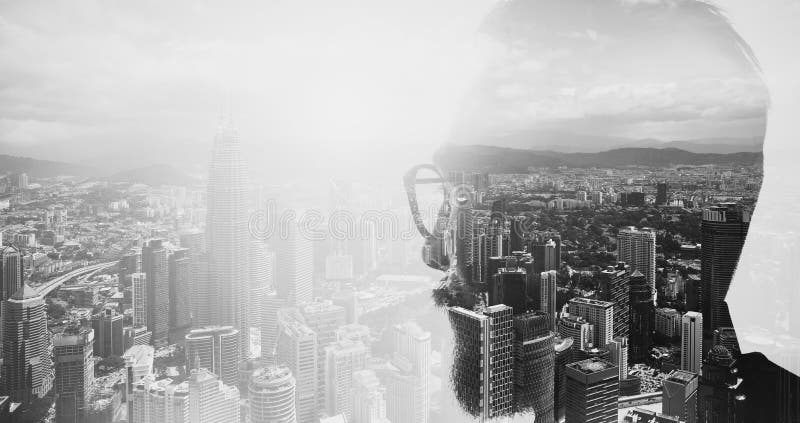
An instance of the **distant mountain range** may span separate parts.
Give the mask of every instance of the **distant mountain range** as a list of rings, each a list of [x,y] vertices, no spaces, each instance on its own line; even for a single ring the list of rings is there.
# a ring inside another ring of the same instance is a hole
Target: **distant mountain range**
[[[754,137],[723,137],[681,140],[637,139],[621,137],[579,134],[561,131],[533,130],[484,138],[466,139],[468,140],[455,142],[461,145],[483,145],[541,151],[553,151],[567,153],[595,153],[613,149],[628,148],[676,148],[695,153],[716,153],[723,154],[741,152],[762,152],[764,136]]]
[[[93,176],[98,173],[97,169],[87,166],[61,162],[45,160],[41,160],[25,157],[20,157],[8,155],[0,155],[0,173],[19,172],[26,172],[29,176],[38,177],[73,176],[84,177]]]
[[[127,170],[113,174],[108,179],[114,182],[123,182],[140,183],[152,186],[169,185],[191,185],[199,181],[186,173],[172,166],[164,164],[156,164],[149,166]]]
[[[437,151],[435,159],[443,168],[453,170],[469,170],[496,173],[507,173],[526,172],[529,167],[540,168],[561,166],[580,167],[618,168],[632,166],[665,167],[675,165],[720,165],[725,164],[752,165],[761,163],[763,159],[762,152],[744,152],[724,154],[712,153],[695,153],[675,148],[622,148],[594,153],[566,153],[550,151],[539,151],[509,148],[482,146],[458,146],[450,144]]]

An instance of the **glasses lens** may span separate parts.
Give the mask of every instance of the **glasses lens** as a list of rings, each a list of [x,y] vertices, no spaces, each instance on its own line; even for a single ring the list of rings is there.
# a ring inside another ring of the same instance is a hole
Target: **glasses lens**
[[[438,233],[437,224],[448,193],[447,183],[439,171],[432,165],[421,165],[411,169],[406,175],[405,185],[415,222],[422,235],[427,238]]]

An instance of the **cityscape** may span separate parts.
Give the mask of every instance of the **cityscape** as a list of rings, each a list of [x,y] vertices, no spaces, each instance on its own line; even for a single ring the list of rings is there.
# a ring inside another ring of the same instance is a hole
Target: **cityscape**
[[[754,12],[731,0],[540,0],[384,0],[235,2],[3,2],[0,6],[0,364],[0,423],[800,423],[800,289],[791,279],[800,248],[792,149],[774,142],[788,128],[797,91],[788,71],[774,72],[775,59],[786,47],[787,30],[800,8],[783,4]]]

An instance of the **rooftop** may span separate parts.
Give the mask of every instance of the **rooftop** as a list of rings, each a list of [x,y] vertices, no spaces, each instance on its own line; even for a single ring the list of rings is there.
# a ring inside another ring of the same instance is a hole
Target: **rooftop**
[[[579,371],[582,373],[587,374],[595,373],[615,367],[612,363],[598,358],[591,358],[589,359],[569,364],[567,366]]]

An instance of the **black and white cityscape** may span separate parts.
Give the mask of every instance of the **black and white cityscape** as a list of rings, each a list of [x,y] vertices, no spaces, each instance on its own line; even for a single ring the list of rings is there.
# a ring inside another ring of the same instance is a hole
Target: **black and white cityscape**
[[[419,423],[452,422],[619,423],[800,423],[800,376],[772,361],[776,351],[799,363],[800,290],[781,283],[769,266],[736,281],[756,287],[747,311],[728,297],[747,240],[775,263],[797,259],[800,241],[794,232],[751,232],[765,181],[764,144],[770,98],[754,53],[716,5],[694,0],[456,0],[397,2],[353,0],[341,2],[191,3],[0,3],[0,201],[0,423]]]

